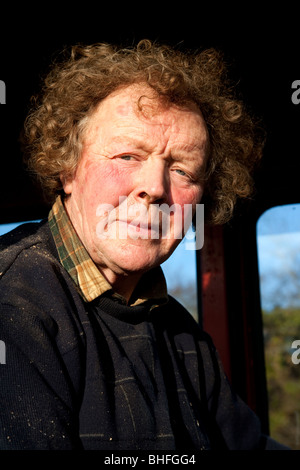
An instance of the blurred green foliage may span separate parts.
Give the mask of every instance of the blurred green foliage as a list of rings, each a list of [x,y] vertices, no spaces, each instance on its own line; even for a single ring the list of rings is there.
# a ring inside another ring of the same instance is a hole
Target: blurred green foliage
[[[297,349],[291,347],[294,340],[300,340],[300,308],[284,308],[277,307],[269,312],[263,312],[266,373],[267,379],[269,406],[270,433],[273,438],[293,449],[300,449],[300,364],[294,364],[292,360],[293,353],[297,353]],[[300,350],[297,358],[300,358]]]

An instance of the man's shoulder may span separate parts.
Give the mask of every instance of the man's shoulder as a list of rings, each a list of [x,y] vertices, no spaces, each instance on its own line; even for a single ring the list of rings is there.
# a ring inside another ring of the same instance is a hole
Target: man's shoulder
[[[28,222],[22,223],[12,230],[0,236],[0,249],[1,251],[7,248],[15,246],[19,246],[31,244],[34,239],[40,240],[44,239],[46,234],[48,230],[48,223],[46,219],[39,222]]]
[[[59,261],[56,257],[51,242],[51,233],[47,222],[23,224],[0,238],[0,290],[1,304],[20,306],[25,304],[35,298],[37,301],[43,296],[49,295],[50,289],[54,294],[58,284],[57,277],[57,273],[59,269]]]
[[[26,252],[27,257],[41,252],[45,253],[45,251],[51,252],[49,241],[50,239],[50,232],[47,221],[41,221],[43,222],[35,223],[31,222],[22,224],[13,230],[5,234],[0,237],[0,278],[18,261],[19,257]],[[27,265],[30,261],[29,259]]]
[[[59,317],[63,318],[66,311],[70,312],[81,307],[81,300],[72,280],[60,263],[48,222],[21,226],[12,232],[0,238],[0,299],[1,321],[4,321],[4,317],[8,319],[14,314],[26,322],[38,317],[44,319],[50,316],[56,319]]]

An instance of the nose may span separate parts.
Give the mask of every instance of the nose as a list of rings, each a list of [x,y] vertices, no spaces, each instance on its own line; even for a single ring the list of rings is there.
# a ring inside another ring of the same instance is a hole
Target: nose
[[[160,204],[166,202],[168,195],[168,191],[169,181],[167,168],[166,163],[158,158],[154,159],[149,158],[147,162],[143,166],[138,176],[137,185],[135,189],[135,198],[141,202],[141,199],[146,201],[150,204],[156,203]]]

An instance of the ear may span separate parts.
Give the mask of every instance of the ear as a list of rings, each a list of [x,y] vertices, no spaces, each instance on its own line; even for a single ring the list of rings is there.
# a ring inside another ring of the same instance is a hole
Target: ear
[[[70,176],[67,176],[63,173],[61,173],[60,176],[60,180],[62,184],[63,188],[64,191],[66,195],[70,195],[72,193],[73,185],[73,177],[69,175]]]

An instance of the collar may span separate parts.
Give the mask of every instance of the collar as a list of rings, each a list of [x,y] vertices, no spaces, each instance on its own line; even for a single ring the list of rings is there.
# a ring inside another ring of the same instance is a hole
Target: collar
[[[82,243],[77,234],[65,209],[61,196],[58,196],[49,213],[48,220],[61,263],[73,280],[80,294],[86,302],[91,302],[101,295],[110,291],[111,295],[117,298],[124,303],[125,299],[114,291],[109,282],[104,278]],[[131,299],[130,306],[137,305],[150,300],[154,306],[166,302],[168,298],[165,278],[161,267],[157,267],[144,274],[136,287]]]

